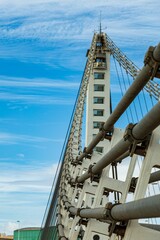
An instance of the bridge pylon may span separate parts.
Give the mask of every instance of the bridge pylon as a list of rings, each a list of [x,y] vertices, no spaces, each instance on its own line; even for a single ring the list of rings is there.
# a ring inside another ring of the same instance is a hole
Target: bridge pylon
[[[160,238],[160,170],[160,146],[160,105],[159,100],[140,121],[127,124],[125,129],[117,128],[115,124],[141,91],[145,89],[146,93],[158,100],[160,95],[160,88],[158,82],[155,85],[155,79],[160,78],[160,44],[155,47],[150,47],[144,59],[144,67],[140,70],[129,60],[106,34],[101,32],[94,34],[90,48],[87,52],[88,59],[85,68],[72,117],[61,160],[57,172],[55,180],[44,219],[41,240],[54,240],[58,239],[65,240],[120,240],[151,239],[156,240]],[[115,59],[128,75],[129,74],[134,80],[125,93],[115,109],[112,109],[110,86],[110,59],[112,55]],[[84,109],[86,109],[85,120],[86,132],[85,147],[82,151],[82,133]],[[119,179],[119,166],[122,162],[126,162],[126,167],[121,174],[126,176],[122,179]],[[157,189],[153,188],[152,192],[147,197],[147,189],[149,189],[149,184],[157,184]],[[136,167],[141,158],[141,165],[138,173]],[[147,223],[142,221],[144,219],[152,219]],[[156,219],[154,225],[153,218]]]

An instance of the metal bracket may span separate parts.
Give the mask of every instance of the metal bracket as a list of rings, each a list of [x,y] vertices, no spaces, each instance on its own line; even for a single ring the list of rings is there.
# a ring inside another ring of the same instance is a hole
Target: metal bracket
[[[90,174],[90,181],[93,182],[94,181],[98,183],[100,178],[101,174],[94,174],[92,171],[92,169],[94,165],[90,164],[92,165],[89,165],[88,170],[88,174]]]
[[[111,213],[112,208],[116,205],[118,205],[121,203],[117,203],[113,204],[110,202],[108,202],[105,207],[108,211],[107,210],[106,217],[107,217],[110,222],[111,220],[111,222],[108,228],[109,236],[111,236],[114,232],[115,234],[116,224],[117,222],[112,218]]]
[[[77,210],[76,216],[79,216],[80,218],[80,211],[83,209],[79,208]]]
[[[72,185],[71,186],[75,187],[76,186],[78,187],[76,188],[81,188],[82,190],[83,186],[83,183],[78,183],[77,179],[80,177],[78,175],[75,179],[75,182],[70,184]]]
[[[81,225],[83,225],[87,227],[88,221],[88,219],[83,219],[81,218],[78,222],[79,227]]]
[[[154,77],[160,78],[160,62],[156,61],[153,56],[153,54],[155,47],[151,46],[151,48],[150,46],[146,54],[144,59],[144,63],[145,65],[147,64],[152,68],[152,72],[150,80],[151,79],[152,81]]]
[[[76,183],[73,178],[69,178],[71,179],[68,179],[68,185],[69,183],[71,187],[75,188],[76,184]],[[74,182],[73,183],[73,181],[74,181]]]
[[[137,124],[134,124],[130,123],[126,128],[124,135],[124,140],[126,141],[127,139],[130,143],[131,141],[131,145],[129,150],[131,158],[134,155],[132,154],[137,154],[143,156],[145,156],[147,148],[148,148],[149,143],[151,135],[151,133],[146,136],[145,138],[141,139],[137,139],[133,136],[132,131],[134,127]]]
[[[111,209],[113,208],[113,206],[117,205],[117,204],[113,204],[111,202],[108,202],[105,207],[108,211],[107,210],[106,217],[108,220],[110,220],[111,222],[115,222],[115,220],[112,218],[112,216],[111,216]],[[119,204],[119,203],[118,204]]]
[[[90,174],[90,179],[92,183],[94,175],[93,173],[92,170],[93,165],[91,165],[93,164],[89,165],[88,170],[88,174]]]
[[[112,232],[113,234],[116,226],[116,222],[112,222],[112,224],[111,222],[108,228],[109,236],[109,238],[112,234]]]
[[[102,125],[99,127],[99,132],[102,132],[103,134],[103,136],[101,140],[102,141],[105,139],[109,140],[110,142],[113,134],[114,129],[113,128],[109,131],[106,131],[104,128],[104,126],[105,122],[104,122],[100,124]]]
[[[133,177],[131,180],[129,191],[130,192],[134,193],[135,191],[136,186],[138,178],[137,177]]]
[[[87,147],[84,147],[83,153],[85,154],[85,158],[91,159],[93,151],[92,151],[89,153],[86,152]]]
[[[79,160],[79,157],[77,155],[76,159],[71,161],[71,163],[73,166],[82,165],[82,160]]]
[[[118,224],[114,225],[113,233],[119,236],[124,237],[125,232],[128,222],[129,221],[123,221],[125,222],[120,222],[120,224]]]
[[[104,188],[103,195],[107,197],[109,196],[110,191],[108,189]]]

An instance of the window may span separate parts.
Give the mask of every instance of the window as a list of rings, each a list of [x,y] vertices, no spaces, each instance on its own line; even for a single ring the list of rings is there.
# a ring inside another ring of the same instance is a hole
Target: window
[[[103,153],[103,147],[100,147],[98,146],[94,148],[95,151],[101,153]]]
[[[104,91],[104,85],[96,84],[94,84],[94,91]]]
[[[96,42],[96,46],[98,47],[102,47],[102,42]]]
[[[93,128],[100,128],[102,126],[103,122],[93,122]]]
[[[94,109],[93,111],[93,115],[96,116],[103,116],[104,114],[104,110],[102,109]]]
[[[94,60],[97,62],[104,62],[105,64],[106,60],[106,59],[102,57],[98,57]]]
[[[103,104],[104,102],[104,98],[102,97],[94,97],[93,99],[93,103],[96,104]]]
[[[101,72],[95,72],[94,75],[94,79],[104,79],[104,77],[105,73]]]

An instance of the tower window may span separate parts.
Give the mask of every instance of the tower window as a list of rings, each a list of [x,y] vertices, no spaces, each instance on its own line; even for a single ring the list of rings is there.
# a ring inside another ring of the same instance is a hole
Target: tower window
[[[105,64],[106,60],[106,59],[102,57],[97,57],[95,60],[95,62],[104,62]]]
[[[94,91],[104,91],[104,85],[96,84],[94,84]]]
[[[102,126],[103,122],[99,122],[95,121],[93,123],[93,128],[100,128]]]
[[[102,42],[96,42],[96,46],[98,47],[102,47]]]
[[[98,146],[94,148],[95,151],[101,153],[103,153],[103,147]]]
[[[104,102],[104,98],[102,97],[94,97],[93,99],[93,103],[96,104],[103,104]]]
[[[93,111],[93,115],[96,116],[103,116],[104,114],[104,110],[102,109],[94,109]]]
[[[104,79],[105,73],[101,72],[95,72],[94,75],[94,79]]]

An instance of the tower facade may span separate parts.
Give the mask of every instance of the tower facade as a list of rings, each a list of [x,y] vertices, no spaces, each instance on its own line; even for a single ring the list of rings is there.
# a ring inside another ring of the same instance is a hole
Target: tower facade
[[[88,90],[87,90],[86,113],[86,146],[89,146],[88,145],[98,132],[100,128],[109,116],[110,114],[110,53],[106,48],[106,38],[104,33],[98,33],[97,36],[96,45],[96,49],[93,63],[89,79]],[[107,145],[107,141],[106,140],[101,142],[95,147],[94,151],[98,152],[98,153],[102,154],[105,152],[104,149]]]

